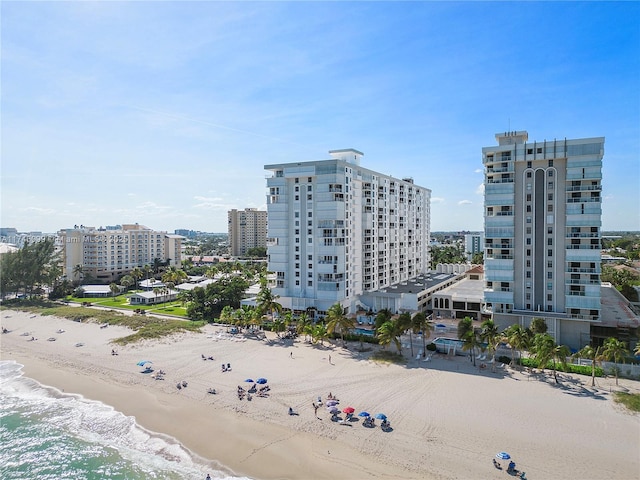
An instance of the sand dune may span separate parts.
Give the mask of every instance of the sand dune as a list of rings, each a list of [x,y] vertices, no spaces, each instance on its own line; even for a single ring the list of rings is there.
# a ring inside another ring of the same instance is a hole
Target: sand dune
[[[412,359],[406,366],[375,363],[357,350],[358,344],[313,346],[297,339],[294,343],[279,340],[272,334],[256,336],[228,335],[224,326],[207,326],[201,334],[186,334],[168,339],[117,348],[119,354],[112,357],[110,340],[130,332],[124,328],[80,323],[53,317],[43,317],[12,311],[2,311],[2,325],[12,332],[2,335],[2,360],[13,359],[25,365],[25,374],[44,383],[108,403],[151,430],[172,435],[197,454],[221,462],[235,472],[259,479],[504,479],[508,475],[493,468],[491,460],[497,451],[507,450],[530,479],[627,479],[640,477],[640,416],[627,413],[612,401],[610,391],[616,387],[614,379],[599,379],[596,389],[589,386],[590,379],[563,375],[558,386],[549,375],[530,375],[506,368],[480,370],[464,358],[435,358],[430,362]],[[346,425],[332,422],[324,404],[315,418],[313,403],[319,395],[325,403],[329,391],[340,399],[339,407],[353,406],[357,420]],[[236,386],[251,387],[244,379],[268,378],[270,397],[238,400]],[[375,414],[383,411],[391,421],[392,431],[364,428],[357,413],[363,410]],[[152,360],[154,369],[166,371],[165,380],[155,380],[135,364],[141,360]],[[640,392],[638,382],[621,381],[620,388]],[[221,373],[221,363],[231,363],[232,371]],[[297,417],[286,414],[289,406],[298,411]],[[178,382],[188,381],[188,388],[176,389]],[[209,387],[217,388],[216,396],[206,393]],[[203,361],[201,355],[215,359]]]

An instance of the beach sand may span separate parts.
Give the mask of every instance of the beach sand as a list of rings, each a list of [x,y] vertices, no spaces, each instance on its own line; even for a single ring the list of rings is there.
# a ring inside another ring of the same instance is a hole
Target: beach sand
[[[150,430],[173,436],[199,456],[219,461],[235,473],[259,479],[507,479],[507,473],[493,468],[492,459],[498,451],[508,451],[529,480],[566,478],[593,479],[640,479],[640,416],[629,413],[612,401],[611,390],[640,392],[640,383],[622,380],[617,388],[613,378],[597,379],[597,387],[590,387],[590,378],[559,374],[560,384],[555,385],[551,373],[532,375],[505,367],[478,369],[467,358],[436,356],[429,363],[413,358],[404,366],[374,362],[353,343],[344,348],[339,341],[324,346],[280,340],[274,334],[230,335],[224,326],[209,325],[199,334],[184,334],[166,339],[117,348],[109,340],[131,333],[127,328],[75,322],[60,318],[3,310],[0,323],[11,332],[1,336],[1,360],[14,360],[24,365],[25,375],[62,390],[107,403]],[[319,395],[325,403],[330,392],[340,399],[339,408],[354,407],[357,421],[342,425],[332,421],[323,404],[315,417],[313,405]],[[267,398],[238,399],[236,386],[251,387],[244,379],[266,377],[271,389]],[[364,428],[357,412],[386,413],[393,429]],[[155,370],[165,370],[165,380],[156,380],[135,364],[142,360],[151,360]],[[232,371],[222,373],[221,364],[231,363]],[[188,387],[177,390],[177,382],[188,381]],[[289,406],[299,413],[293,417],[287,414]],[[210,386],[219,392],[215,395],[206,393]],[[215,359],[203,361],[201,355]],[[119,355],[110,355],[113,347]]]

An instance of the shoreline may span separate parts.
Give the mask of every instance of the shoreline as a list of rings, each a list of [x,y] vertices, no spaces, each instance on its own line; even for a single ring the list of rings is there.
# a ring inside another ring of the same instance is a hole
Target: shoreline
[[[633,478],[640,470],[637,452],[640,416],[626,413],[610,399],[611,379],[601,379],[594,390],[587,383],[591,381],[563,374],[561,387],[554,386],[551,376],[533,376],[503,368],[495,373],[474,369],[466,358],[439,358],[427,363],[412,359],[404,366],[371,363],[365,355],[337,346],[315,347],[300,341],[285,343],[268,334],[266,340],[227,335],[222,327],[206,326],[203,334],[190,334],[118,348],[118,356],[112,356],[110,340],[130,332],[121,326],[102,329],[97,325],[3,309],[1,323],[12,332],[2,335],[2,360],[14,360],[24,365],[23,374],[46,385],[108,404],[127,416],[133,416],[143,428],[173,437],[198,456],[223,464],[220,470],[261,480],[282,479],[387,479],[504,478],[505,473],[494,469],[490,461],[497,451],[508,450],[529,479],[574,477],[589,478]],[[345,427],[332,422],[324,407],[317,412],[321,420],[315,418],[312,402],[320,395],[324,401],[329,391],[340,397],[340,408],[350,405],[357,409],[388,414],[393,431],[363,428],[359,421]],[[238,401],[236,389],[246,378],[268,377],[270,397]],[[158,381],[140,372],[137,361],[151,359],[155,368],[167,371],[166,380]],[[621,381],[621,386],[633,392],[640,391],[639,382]],[[220,363],[232,363],[232,372],[221,373]],[[20,334],[28,331],[39,340],[31,342]],[[186,380],[189,387],[178,390],[175,382]],[[287,416],[288,406],[298,411],[299,416]],[[218,390],[217,396],[205,393],[210,386]],[[202,355],[215,357],[215,361],[202,361]]]

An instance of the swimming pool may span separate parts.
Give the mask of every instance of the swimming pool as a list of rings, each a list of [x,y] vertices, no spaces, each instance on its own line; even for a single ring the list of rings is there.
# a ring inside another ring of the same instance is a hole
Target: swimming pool
[[[352,332],[357,335],[374,336],[374,332],[375,331],[361,328],[355,328],[351,330],[353,331]]]

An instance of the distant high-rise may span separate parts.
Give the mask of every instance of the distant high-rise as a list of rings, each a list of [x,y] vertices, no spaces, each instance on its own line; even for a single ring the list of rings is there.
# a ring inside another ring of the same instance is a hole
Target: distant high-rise
[[[145,226],[137,224],[126,224],[117,229],[95,228],[82,225],[58,231],[58,240],[62,254],[63,274],[70,280],[79,280],[89,278],[104,282],[111,282],[128,273],[134,268],[154,264],[157,260],[172,266],[181,267],[181,248],[182,236],[152,230]]]
[[[331,159],[264,166],[273,174],[268,180],[268,269],[275,274],[272,290],[283,307],[301,311],[314,307],[321,314],[335,303],[340,303],[348,313],[358,309],[360,295],[404,282],[428,270],[428,246],[430,235],[430,190],[414,184],[412,178],[398,179],[360,167],[361,152],[352,149],[330,151]]]
[[[600,320],[601,186],[604,137],[582,139],[529,142],[527,131],[496,133],[498,145],[482,148],[485,172],[484,247],[485,277],[485,300],[492,309],[494,321],[501,327],[516,323],[527,327],[533,318],[544,318],[556,341],[574,348],[580,348],[589,343],[591,324]]]
[[[243,210],[232,209],[228,213],[228,240],[230,248],[230,254],[233,256],[241,256],[245,255],[249,249],[257,247],[266,247],[267,227],[267,211],[260,211],[254,208],[247,208]]]

